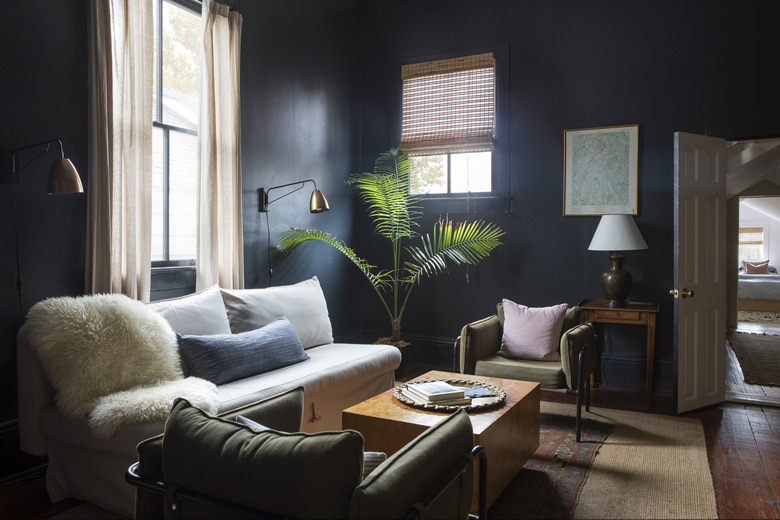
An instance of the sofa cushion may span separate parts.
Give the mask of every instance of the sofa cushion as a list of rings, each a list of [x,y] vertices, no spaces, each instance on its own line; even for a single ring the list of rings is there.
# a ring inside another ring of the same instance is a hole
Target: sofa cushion
[[[38,303],[31,308],[27,316],[27,336],[31,348],[37,355],[48,379],[54,389],[57,405],[68,418],[84,418],[91,412],[100,397],[141,386],[182,378],[175,334],[167,322],[158,314],[149,309],[142,303],[120,294],[103,294],[86,296],[51,298]]]
[[[293,285],[281,286],[258,289],[245,289],[237,290],[221,289],[222,295],[232,331],[238,333],[253,330],[268,324],[283,315],[288,318],[301,341],[303,348],[307,348],[333,342],[332,330],[325,298],[317,278],[315,277]]]
[[[542,389],[561,389],[566,388],[566,381],[561,362],[557,361],[552,362],[533,360],[510,359],[498,355],[494,355],[483,359],[476,362],[474,374],[483,376],[539,382]]]
[[[176,333],[197,335],[230,334],[231,330],[220,291],[219,286],[215,285],[210,288],[196,293],[173,299],[152,302],[146,305],[161,315],[166,319]]]
[[[283,316],[256,330],[234,334],[223,334],[202,336],[177,334],[181,354],[189,374],[212,382],[219,385],[273,370],[309,359],[302,346],[290,322]]]
[[[207,495],[219,497],[230,502],[274,514],[298,518],[346,518],[353,490],[360,483],[363,457],[363,437],[356,431],[324,432],[315,434],[287,433],[270,430],[255,432],[250,428],[233,421],[211,416],[192,406],[185,400],[177,400],[166,423],[163,441],[163,473],[165,481]]]
[[[545,361],[560,361],[559,343],[564,316],[568,305],[564,303],[550,307],[532,308],[504,299],[502,303],[505,318],[501,346],[499,354],[507,358],[526,359]]]
[[[305,362],[294,364],[280,369],[228,383],[219,387],[219,396],[221,401],[220,412],[244,405],[297,386],[303,386],[306,393],[302,431],[321,431],[329,429],[341,429],[342,410],[393,387],[395,370],[401,362],[401,352],[394,346],[332,343],[311,348],[306,351],[311,358]]]

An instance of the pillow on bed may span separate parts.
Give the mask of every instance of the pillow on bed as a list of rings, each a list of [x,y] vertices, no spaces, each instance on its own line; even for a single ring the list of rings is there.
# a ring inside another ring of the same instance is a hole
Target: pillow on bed
[[[769,274],[769,259],[764,261],[758,262],[743,261],[743,272],[746,274]]]

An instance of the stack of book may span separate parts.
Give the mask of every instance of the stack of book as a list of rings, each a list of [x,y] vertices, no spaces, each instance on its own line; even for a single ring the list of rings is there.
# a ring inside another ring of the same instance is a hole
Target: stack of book
[[[408,383],[401,391],[407,398],[411,399],[420,404],[432,404],[444,406],[450,406],[467,405],[471,404],[471,398],[465,396],[464,389],[452,385],[443,381],[428,381],[430,382],[412,383]]]

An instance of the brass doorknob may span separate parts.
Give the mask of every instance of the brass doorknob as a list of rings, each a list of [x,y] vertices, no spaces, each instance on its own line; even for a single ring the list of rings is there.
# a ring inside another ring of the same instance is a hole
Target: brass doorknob
[[[670,292],[670,296],[671,294],[674,298],[678,298],[680,297],[685,298],[689,297],[693,298],[695,294],[693,290],[690,291],[685,288],[681,290],[675,289],[671,289]]]

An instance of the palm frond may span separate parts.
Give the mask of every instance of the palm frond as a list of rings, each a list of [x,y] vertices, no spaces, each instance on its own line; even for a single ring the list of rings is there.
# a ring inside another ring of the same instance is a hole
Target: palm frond
[[[346,181],[348,185],[353,185],[358,188],[361,200],[366,204],[369,215],[373,222],[376,233],[393,241],[412,236],[416,220],[421,214],[415,205],[417,197],[409,192],[410,178],[410,160],[404,152],[397,148],[392,148],[377,157],[373,173],[352,174]]]
[[[443,221],[439,221],[434,227],[432,236],[428,235],[421,237],[422,246],[413,246],[406,248],[412,258],[405,265],[407,275],[405,281],[411,283],[419,282],[421,276],[437,275],[446,270],[449,262],[456,264],[469,264],[473,265],[490,255],[493,249],[501,244],[499,238],[505,234],[501,229],[491,223],[481,221],[467,222],[455,224],[448,219]]]
[[[390,283],[389,271],[382,271],[375,273],[371,270],[376,267],[356,255],[356,253],[343,242],[338,240],[330,234],[316,230],[290,227],[290,229],[281,233],[276,237],[278,250],[286,254],[302,243],[307,241],[316,240],[330,245],[346,256],[352,263],[356,265],[369,281],[375,289],[380,289]]]

